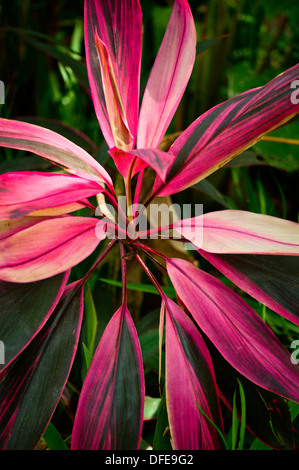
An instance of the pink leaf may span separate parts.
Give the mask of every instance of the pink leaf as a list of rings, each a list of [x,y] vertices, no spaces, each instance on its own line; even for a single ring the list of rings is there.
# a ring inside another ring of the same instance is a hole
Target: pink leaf
[[[72,450],[135,450],[139,448],[142,424],[144,401],[144,382],[141,352],[136,330],[130,315],[126,307],[122,306],[113,316],[106,328],[91,363],[80,396],[72,436]]]
[[[92,96],[97,117],[104,136],[109,147],[117,146],[127,150],[133,148],[136,135],[139,100],[139,86],[142,42],[142,13],[138,0],[126,0],[122,1],[108,0],[103,1],[95,0],[85,0],[85,42],[88,73]]]
[[[149,166],[157,173],[162,180],[165,179],[168,170],[173,161],[173,156],[167,153],[157,149],[141,149],[133,150],[129,152],[125,152],[117,148],[113,148],[108,152],[112,157],[118,169],[124,178],[127,179],[130,172],[132,178],[136,173]],[[133,164],[132,171],[130,169]]]
[[[292,91],[291,84],[298,76],[299,65],[296,65],[278,76],[262,87],[250,90],[212,108],[197,119],[181,134],[169,150],[176,158],[167,176],[167,184],[161,188],[159,195],[168,195],[176,193],[198,182],[227,163],[233,158],[256,143],[267,133],[273,130],[293,117],[299,112],[299,104],[292,103],[291,97]]]
[[[177,108],[190,77],[194,64],[196,52],[196,31],[191,11],[187,1],[183,0],[176,0],[173,9],[166,31],[166,32],[157,56],[144,93],[139,119],[137,147],[140,148],[157,147],[165,133]]]
[[[169,421],[174,450],[211,450],[220,448],[215,428],[204,416],[199,409],[199,406],[204,412],[218,427],[222,429],[222,422],[217,389],[212,362],[207,348],[197,328],[182,310],[170,299],[165,299],[166,315],[166,396]]]
[[[291,362],[291,357],[287,350],[283,347],[271,330],[262,320],[259,316],[244,300],[214,277],[202,271],[187,261],[178,259],[168,260],[167,267],[168,273],[180,299],[192,315],[197,324],[213,343],[222,355],[233,367],[250,380],[260,386],[294,401],[299,402],[299,367]]]
[[[105,224],[94,218],[66,216],[68,217],[55,218],[44,220],[12,235],[1,241],[0,246],[1,253],[0,268],[0,279],[12,282],[29,282],[47,278],[62,272],[74,266],[89,256],[94,250],[101,240],[105,238]]]
[[[134,146],[134,138],[130,131],[121,100],[120,94],[109,55],[109,54],[105,45],[95,33],[95,42],[100,65],[103,84],[103,91],[105,99],[105,105],[111,130],[113,136],[113,140],[118,147],[129,151]],[[105,128],[103,125],[103,133],[105,132]]]
[[[41,156],[45,159],[63,168],[70,173],[94,181],[101,183],[106,183],[111,186],[112,181],[109,175],[103,167],[92,157],[84,150],[66,138],[55,132],[39,126],[19,121],[12,120],[0,119],[0,146],[8,147],[21,150],[29,151]]]
[[[294,222],[266,215],[236,210],[223,210],[209,213],[189,219],[180,220],[173,225],[176,231],[190,241],[195,244],[196,247],[212,253],[239,253],[288,254],[299,255],[299,224]]]
[[[97,194],[103,189],[98,183],[71,175],[65,175],[52,173],[34,172],[25,172],[17,172],[0,175],[0,219],[16,219],[35,211],[48,208],[53,208],[75,202]]]

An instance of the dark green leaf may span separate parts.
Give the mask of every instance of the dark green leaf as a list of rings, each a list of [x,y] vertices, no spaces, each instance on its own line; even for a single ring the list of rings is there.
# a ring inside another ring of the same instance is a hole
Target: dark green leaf
[[[83,309],[82,290],[77,284],[68,287],[60,302],[47,322],[26,348],[22,352],[0,375],[0,448],[7,449],[29,450],[34,448],[45,430],[63,392],[75,355],[82,319]]]
[[[32,338],[51,314],[57,304],[62,294],[70,272],[66,272],[45,280],[29,283],[13,283],[0,281],[0,295],[1,299],[0,316],[0,338],[5,345],[5,355],[6,365],[20,352]],[[0,365],[1,370],[5,365]]]

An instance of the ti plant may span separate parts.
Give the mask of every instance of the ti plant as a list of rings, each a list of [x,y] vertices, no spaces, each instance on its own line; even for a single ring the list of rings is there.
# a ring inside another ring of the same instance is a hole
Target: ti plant
[[[1,296],[0,337],[5,345],[5,360],[0,373],[0,440],[2,449],[34,449],[43,435],[64,392],[78,347],[83,315],[83,289],[86,282],[112,250],[119,249],[123,285],[121,304],[108,323],[95,350],[81,390],[71,435],[71,449],[139,449],[142,435],[145,394],[145,384],[142,355],[136,327],[127,306],[127,265],[133,257],[140,265],[161,296],[159,345],[161,369],[165,358],[165,401],[173,449],[221,449],[224,430],[220,389],[215,372],[210,345],[244,379],[277,396],[299,403],[299,369],[286,349],[254,309],[229,286],[185,259],[171,258],[151,247],[147,240],[156,236],[184,241],[240,289],[289,321],[299,325],[297,263],[299,251],[299,224],[267,215],[230,209],[199,214],[161,226],[145,227],[142,221],[156,197],[174,195],[199,182],[261,139],[265,134],[291,119],[299,112],[299,106],[292,98],[292,84],[299,74],[299,65],[294,66],[260,88],[251,89],[216,106],[203,114],[181,133],[166,152],[160,146],[190,78],[196,55],[196,30],[187,0],[176,0],[165,34],[145,88],[139,110],[142,39],[142,13],[138,0],[86,0],[84,13],[86,58],[91,94],[98,122],[109,148],[108,152],[124,182],[124,193],[118,192],[110,174],[88,153],[73,142],[51,130],[21,121],[0,119],[0,146],[35,153],[58,167],[56,172],[21,171],[3,174],[0,178],[0,288]],[[81,279],[69,282],[71,269],[95,252],[99,244],[103,246],[96,261]],[[168,276],[176,292],[176,302],[167,295],[152,271],[153,263]],[[149,167],[154,175],[150,196],[143,201],[141,195]],[[94,216],[77,215],[77,210],[88,207]],[[90,201],[96,195],[97,209]]]

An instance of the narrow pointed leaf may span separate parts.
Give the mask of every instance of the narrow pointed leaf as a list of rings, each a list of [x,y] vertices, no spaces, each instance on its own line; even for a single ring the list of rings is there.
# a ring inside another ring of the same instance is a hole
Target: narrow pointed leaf
[[[55,164],[63,168],[70,173],[88,179],[102,183],[112,184],[111,178],[104,168],[84,150],[66,138],[51,130],[32,124],[14,120],[0,119],[0,146],[23,150],[34,153]]]
[[[66,384],[76,351],[82,321],[83,307],[82,289],[76,285],[69,285],[66,290],[61,300],[47,322],[31,342],[13,362],[10,366],[0,373],[0,448],[10,450],[30,450],[34,449],[47,426],[57,405]]]
[[[244,291],[272,310],[276,312],[295,324],[299,325],[299,259],[297,256],[251,255],[246,254],[240,255],[216,255],[200,250],[200,254],[202,255],[212,264]]]
[[[4,174],[0,176],[0,219],[12,219],[19,218],[32,212],[37,210],[56,207],[75,202],[97,194],[102,190],[101,186],[95,182],[74,176],[70,175],[36,172],[29,172],[24,171]]]
[[[218,398],[218,394],[212,362],[207,348],[199,332],[195,326],[182,310],[171,300],[165,299],[166,315],[166,399],[171,433],[174,449],[179,450],[211,450],[220,448],[216,430],[200,411],[199,406],[209,418],[221,428],[222,424]]]
[[[121,142],[128,144],[132,149],[136,135],[139,100],[139,86],[142,38],[142,13],[138,0],[111,1],[85,0],[85,43],[88,74],[92,96],[97,117],[104,136],[109,147],[118,146],[125,149]]]
[[[50,316],[55,308],[63,292],[66,283],[69,276],[69,271],[45,280],[31,283],[11,283],[0,280],[0,296],[1,300],[0,319],[0,324],[1,340],[5,345],[5,364],[0,364],[0,369],[7,367],[11,360],[22,351],[25,346],[30,342]]]
[[[197,323],[223,356],[233,367],[250,380],[260,386],[294,401],[299,402],[299,367],[291,362],[291,357],[289,353],[281,344],[271,330],[251,307],[234,292],[223,284],[217,279],[209,274],[202,271],[190,263],[184,260],[175,259],[167,262],[168,273],[180,299],[192,315]]]
[[[183,0],[176,0],[172,12],[166,31],[147,84],[145,89],[139,118],[137,147],[142,148],[157,147],[165,133],[177,108],[190,77],[194,64],[196,53],[196,31],[191,11],[187,1]]]
[[[72,450],[135,450],[139,448],[144,406],[144,382],[141,352],[136,330],[130,315],[126,307],[122,306],[114,315],[108,324],[101,339],[90,366],[81,392],[72,434]]]
[[[11,282],[30,282],[48,278],[66,270],[74,266],[90,255],[105,236],[105,224],[94,218],[66,216],[68,217],[55,218],[43,221],[17,233],[16,233],[0,242],[0,249],[2,253],[0,261],[0,279]]]
[[[180,191],[200,181],[257,142],[267,133],[273,130],[293,117],[299,112],[299,104],[293,104],[291,98],[292,89],[291,84],[298,76],[299,65],[296,65],[278,76],[262,87],[250,90],[216,106],[202,115],[187,128],[178,138],[170,149],[170,153],[176,156],[173,166],[169,171],[167,178],[168,182],[161,189],[158,195],[170,195]]]
[[[267,215],[235,210],[223,210],[209,213],[196,217],[179,221],[174,224],[174,228],[182,235],[198,247],[208,252],[215,253],[244,253],[276,254],[299,255],[299,224],[294,222]],[[202,237],[197,236],[200,231],[202,232]]]
[[[100,65],[103,85],[103,89],[105,100],[105,104],[112,133],[114,142],[115,142],[116,146],[129,151],[134,145],[134,139],[129,129],[122,103],[118,86],[108,51],[105,45],[98,36],[95,31],[95,42]]]

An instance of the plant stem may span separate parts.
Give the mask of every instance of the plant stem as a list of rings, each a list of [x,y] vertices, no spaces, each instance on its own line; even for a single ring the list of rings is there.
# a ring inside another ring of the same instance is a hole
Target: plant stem
[[[121,227],[125,230],[130,221],[128,219],[126,215],[114,197],[106,190],[105,189],[102,193],[109,201],[115,210],[118,216],[118,222]]]
[[[126,305],[127,301],[127,279],[125,253],[125,248],[123,244],[124,243],[120,243],[120,251],[121,261],[122,281],[122,304],[125,305]]]
[[[136,255],[136,258],[139,263],[142,267],[151,281],[154,285],[158,291],[163,300],[167,300],[167,298],[164,292],[156,279],[147,266],[139,255]]]
[[[144,251],[151,253],[161,258],[166,260],[166,262],[169,258],[161,253],[152,248],[147,246],[142,243],[138,242],[139,243],[135,243],[135,246],[143,250]]]
[[[143,250],[141,247],[140,249],[141,251],[156,264],[164,271],[167,272],[167,271],[164,265],[150,254],[148,253],[150,252]]]
[[[112,240],[107,246],[93,265],[81,280],[80,283],[80,285],[84,284],[90,276],[91,276],[98,266],[104,259],[108,254],[114,246],[118,241],[119,240]]]

